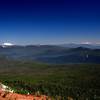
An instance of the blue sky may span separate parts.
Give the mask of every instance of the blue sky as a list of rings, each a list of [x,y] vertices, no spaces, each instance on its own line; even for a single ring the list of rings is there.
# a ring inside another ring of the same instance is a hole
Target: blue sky
[[[11,42],[15,44],[54,44],[73,43],[71,42],[80,43],[85,42],[100,43],[100,6],[99,8],[100,3],[99,0],[1,0],[0,3],[0,44],[4,42]]]

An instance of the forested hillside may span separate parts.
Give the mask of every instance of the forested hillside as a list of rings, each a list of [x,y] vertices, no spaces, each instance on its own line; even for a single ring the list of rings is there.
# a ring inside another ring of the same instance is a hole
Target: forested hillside
[[[0,58],[0,81],[5,84],[11,87],[18,93],[27,94],[28,92],[31,94],[36,94],[37,92],[40,94],[44,94],[53,98],[63,98],[59,100],[65,100],[69,97],[73,97],[71,98],[82,100],[86,100],[87,97],[88,99],[89,100],[100,100],[97,98],[100,98],[100,65],[98,64],[75,64],[57,65],[53,65],[40,63],[32,62],[19,61],[7,60],[2,58],[1,60]]]

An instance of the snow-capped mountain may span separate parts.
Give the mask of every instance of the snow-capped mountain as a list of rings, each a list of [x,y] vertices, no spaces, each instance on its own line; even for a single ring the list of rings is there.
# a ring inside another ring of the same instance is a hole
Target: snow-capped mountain
[[[13,45],[15,44],[10,43],[4,43],[0,46],[5,47],[15,46]]]
[[[85,43],[81,43],[79,44],[75,43],[63,44],[62,44],[58,46],[69,48],[74,48],[81,47],[93,49],[100,49],[100,44],[94,44],[87,42]]]

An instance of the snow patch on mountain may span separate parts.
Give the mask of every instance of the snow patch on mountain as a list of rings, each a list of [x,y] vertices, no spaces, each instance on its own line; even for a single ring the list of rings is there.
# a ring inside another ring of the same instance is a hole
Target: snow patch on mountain
[[[14,46],[14,44],[10,43],[4,43],[3,42],[2,47],[7,47]]]

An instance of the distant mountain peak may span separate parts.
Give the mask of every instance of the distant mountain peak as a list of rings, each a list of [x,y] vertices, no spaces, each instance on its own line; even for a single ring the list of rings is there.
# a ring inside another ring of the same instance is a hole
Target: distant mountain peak
[[[14,44],[6,42],[2,44],[2,47],[5,47],[14,46]]]
[[[94,43],[88,42],[83,42],[80,44],[84,44],[91,45]]]

